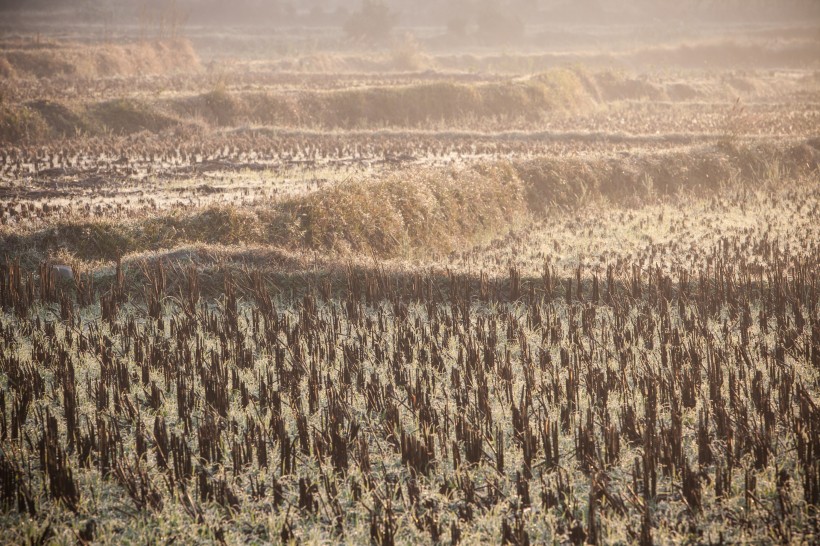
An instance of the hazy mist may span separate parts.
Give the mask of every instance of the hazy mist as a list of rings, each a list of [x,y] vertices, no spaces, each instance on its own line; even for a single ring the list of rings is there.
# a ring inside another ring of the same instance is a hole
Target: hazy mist
[[[783,0],[775,2],[764,0],[578,0],[574,1],[552,0],[421,0],[410,2],[387,0],[384,4],[394,14],[398,25],[457,26],[490,14],[517,17],[525,21],[527,26],[567,22],[632,23],[661,20],[670,22],[699,21],[714,23],[735,23],[791,20],[797,22],[820,18],[820,3],[813,0]],[[113,18],[120,21],[137,20],[148,11],[181,11],[191,23],[205,24],[240,23],[264,26],[293,24],[342,25],[349,15],[361,9],[364,3],[360,0],[316,0],[301,2],[290,0],[147,0],[135,1],[113,0],[0,0],[0,10],[16,12],[38,12],[43,15],[56,12],[89,22],[105,18]]]

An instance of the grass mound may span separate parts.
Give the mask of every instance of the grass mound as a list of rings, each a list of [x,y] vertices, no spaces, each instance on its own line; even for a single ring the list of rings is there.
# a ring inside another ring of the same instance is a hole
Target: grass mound
[[[65,249],[81,260],[110,260],[137,250],[137,245],[129,228],[116,222],[104,220],[105,221],[67,221],[40,233],[35,242],[22,240],[20,245],[24,248],[33,243],[38,247],[54,249]]]
[[[95,135],[107,133],[129,134],[145,131],[156,133],[188,123],[203,123],[212,127],[232,127],[247,123],[283,127],[339,129],[398,127],[418,128],[430,125],[476,123],[523,120],[539,122],[554,112],[579,109],[594,102],[589,84],[577,70],[557,69],[531,78],[480,84],[453,82],[438,82],[327,91],[308,90],[295,94],[284,92],[234,91],[219,87],[198,95],[159,100],[118,98],[82,105],[70,106],[51,100],[39,100],[5,109],[3,141],[38,143],[49,136],[71,137],[81,133]],[[63,70],[52,67],[48,71]]]
[[[37,100],[26,104],[30,109],[36,112],[40,115],[51,131],[52,135],[59,137],[69,137],[74,136],[80,133],[89,133],[93,132],[94,128],[87,118],[76,112],[71,108],[66,105],[56,101],[46,100]]]
[[[522,180],[527,192],[527,202],[536,209],[552,205],[569,206],[599,197],[621,202],[638,202],[648,197],[671,195],[680,192],[691,192],[702,194],[717,191],[724,185],[738,184],[757,185],[802,177],[820,172],[820,147],[810,141],[788,146],[723,144],[693,150],[644,155],[632,157],[609,157],[594,159],[568,158],[540,158],[516,163],[516,174]]]
[[[450,82],[436,82],[397,86],[359,88],[329,91],[304,91],[297,95],[290,94],[249,92],[239,93],[218,89],[197,96],[173,99],[165,103],[166,108],[182,117],[201,117],[214,126],[228,126],[247,121],[267,125],[337,128],[383,127],[388,126],[419,127],[432,123],[461,123],[473,120],[516,119],[538,120],[555,111],[576,109],[591,103],[592,99],[578,72],[566,69],[556,69],[531,78],[481,84]]]
[[[117,134],[128,134],[142,131],[159,132],[179,123],[178,121],[160,112],[149,104],[135,99],[115,99],[94,105],[89,111],[91,118],[104,127]]]
[[[419,249],[448,252],[498,228],[525,211],[523,188],[510,165],[503,163],[447,172],[428,170],[394,175],[385,180],[373,183],[350,182],[287,203],[265,218],[271,239],[310,248],[371,253],[380,256],[393,256]]]
[[[142,249],[155,250],[172,247],[182,242],[191,242],[212,244],[231,245],[239,243],[253,243],[261,240],[261,229],[258,217],[254,212],[229,206],[213,206],[188,214],[162,215],[139,222],[139,227],[136,231]]]
[[[609,70],[601,72],[595,75],[595,83],[599,91],[601,98],[606,101],[629,100],[662,100],[667,97],[663,89],[643,79],[630,76],[622,72]]]
[[[710,195],[727,186],[778,184],[820,173],[820,148],[814,140],[785,147],[720,145],[679,152],[640,155],[635,157],[612,156],[591,159],[551,157],[511,162],[501,161],[460,168],[403,170],[380,180],[352,180],[308,194],[249,208],[217,206],[186,212],[176,210],[122,224],[69,220],[55,227],[25,235],[6,235],[0,242],[9,252],[36,254],[34,262],[60,248],[85,260],[110,260],[127,253],[168,250],[184,244],[257,245],[282,248],[295,252],[311,250],[349,256],[356,254],[384,258],[445,253],[466,248],[549,210],[571,209],[602,199],[634,206],[672,194]]]
[[[36,110],[25,106],[6,104],[0,102],[0,142],[7,143],[19,143],[39,140],[48,135],[48,126],[45,121]]]
[[[159,41],[124,44],[80,44],[56,42],[40,43],[28,40],[8,40],[0,43],[0,73],[25,78],[47,78],[73,76],[88,77],[102,77],[156,74],[178,71],[188,72],[200,68],[199,59],[191,43],[183,38]]]
[[[248,107],[241,102],[235,95],[223,88],[219,87],[201,95],[174,100],[167,104],[168,108],[177,115],[184,118],[201,118],[211,125],[223,127],[235,124],[240,117],[247,115]]]
[[[431,122],[453,123],[475,119],[539,119],[553,111],[575,108],[590,101],[578,76],[568,70],[557,70],[534,78],[476,85],[452,82],[442,82],[396,87],[344,90],[318,94],[310,99],[315,102],[315,108],[304,108],[305,112],[312,112],[316,125],[337,127],[380,126],[391,125],[416,127]]]

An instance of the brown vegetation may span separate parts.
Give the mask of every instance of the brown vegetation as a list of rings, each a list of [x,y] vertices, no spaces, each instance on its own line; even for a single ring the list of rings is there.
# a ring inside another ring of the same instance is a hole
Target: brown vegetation
[[[177,71],[188,72],[199,68],[199,59],[190,42],[183,39],[175,39],[129,44],[105,44],[95,45],[23,40],[6,40],[0,43],[0,71],[7,73],[9,77],[30,78],[51,78],[67,76],[89,78],[136,75],[147,76],[155,74]]]
[[[646,154],[633,158],[559,159],[544,158],[479,164],[463,168],[403,170],[380,180],[353,179],[306,195],[244,207],[214,206],[189,212],[154,213],[135,221],[106,222],[64,221],[40,231],[4,236],[3,245],[10,250],[35,256],[51,253],[59,248],[85,260],[109,260],[128,253],[167,249],[187,243],[266,244],[297,250],[312,249],[353,255],[362,253],[382,258],[446,252],[468,248],[488,235],[506,230],[552,209],[574,208],[598,200],[637,205],[646,199],[675,195],[710,196],[725,188],[742,187],[756,188],[766,184],[817,177],[820,167],[820,151],[815,140],[784,147],[722,145],[672,153]]]
[[[715,30],[657,38],[660,29],[646,28],[627,38],[621,29],[560,29],[559,36],[588,31],[596,47],[505,52],[425,50],[437,37],[409,37],[385,51],[327,51],[323,29],[282,36],[195,33],[194,44],[243,44],[199,68],[188,43],[81,43],[15,39],[0,44],[0,543],[368,543],[627,544],[816,543],[820,497],[818,383],[820,360],[817,277],[820,270],[820,152],[816,37],[808,29]],[[484,11],[466,22],[457,41],[512,43],[531,30],[516,13]],[[156,23],[176,34],[180,10],[173,4]]]

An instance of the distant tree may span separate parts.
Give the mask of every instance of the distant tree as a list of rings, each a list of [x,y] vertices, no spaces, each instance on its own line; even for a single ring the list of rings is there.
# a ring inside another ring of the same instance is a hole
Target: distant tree
[[[388,41],[397,21],[397,17],[382,0],[363,0],[361,8],[349,16],[344,25],[344,31],[349,37],[370,42],[384,42]]]

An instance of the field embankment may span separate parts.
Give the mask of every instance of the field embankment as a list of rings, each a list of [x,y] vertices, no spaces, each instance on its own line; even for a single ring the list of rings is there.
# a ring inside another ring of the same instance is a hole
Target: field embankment
[[[290,55],[262,62],[269,69],[280,72],[315,74],[402,73],[434,70],[455,72],[524,75],[570,65],[582,65],[600,69],[615,67],[627,69],[651,67],[676,70],[705,69],[733,69],[789,68],[794,69],[817,68],[820,49],[813,34],[779,31],[772,34],[743,34],[715,37],[679,37],[666,43],[633,43],[641,39],[623,40],[608,47],[601,45],[581,47],[576,44],[551,43],[552,38],[546,35],[536,47],[539,53],[514,50],[482,52],[482,48],[475,48],[440,45],[425,49],[416,43],[399,42],[389,51],[310,52],[295,56]]]
[[[38,100],[19,103],[0,104],[0,142],[41,142],[50,139],[79,135],[131,134],[146,131],[154,133],[191,126],[199,129],[232,127],[247,125],[341,129],[392,127],[454,126],[484,120],[540,120],[552,113],[576,110],[592,104],[594,100],[589,81],[585,81],[579,72],[561,69],[523,80],[509,80],[487,83],[431,82],[334,90],[275,91],[231,91],[221,86],[197,95],[167,98],[123,97],[98,101],[68,102],[57,100]]]
[[[80,136],[100,137],[133,135],[200,134],[237,128],[270,128],[288,130],[352,131],[397,128],[412,130],[466,130],[488,132],[516,130],[537,131],[560,124],[563,130],[617,130],[643,123],[645,132],[653,127],[664,129],[674,121],[674,130],[703,131],[705,120],[719,116],[730,122],[747,120],[747,126],[731,129],[757,131],[764,127],[780,128],[783,119],[777,108],[796,97],[817,95],[817,79],[776,78],[760,74],[729,73],[691,78],[668,76],[661,78],[610,70],[596,72],[577,67],[553,69],[525,78],[502,77],[476,80],[408,78],[398,83],[374,80],[361,85],[339,88],[273,86],[233,86],[220,82],[203,92],[166,95],[159,89],[128,93],[119,88],[115,95],[86,98],[31,98],[33,92],[10,93],[0,104],[0,143],[35,144]],[[743,111],[734,111],[732,105],[743,99]],[[801,120],[794,117],[789,126],[800,129]]]
[[[798,68],[817,67],[820,56],[820,46],[815,39],[750,39],[741,37],[736,39],[693,40],[661,45],[647,45],[607,52],[595,51],[580,51],[527,54],[467,54],[434,56],[429,62],[432,66],[447,70],[466,69],[476,71],[515,74],[544,70],[568,64],[581,64],[595,68],[612,67],[634,68],[661,67],[665,69],[731,69]]]
[[[682,151],[627,156],[617,155],[595,158],[546,157],[527,160],[484,162],[465,167],[406,170],[371,181],[363,177],[323,188],[311,193],[241,208],[215,205],[190,211],[172,210],[123,222],[74,218],[29,232],[7,230],[2,237],[2,246],[17,255],[25,255],[34,263],[60,251],[83,260],[112,260],[124,254],[172,249],[180,245],[198,243],[221,245],[263,245],[297,251],[319,250],[341,256],[361,254],[384,258],[447,253],[466,248],[550,210],[571,209],[599,199],[630,205],[675,194],[705,196],[728,187],[747,185],[753,188],[817,175],[820,165],[820,142],[812,140],[788,146],[721,144]]]
[[[62,77],[99,78],[129,76],[147,76],[172,72],[186,72],[200,68],[199,57],[190,42],[182,38],[156,41],[147,41],[122,44],[87,44],[32,40],[5,40],[0,43],[0,75],[6,78],[57,78]]]

